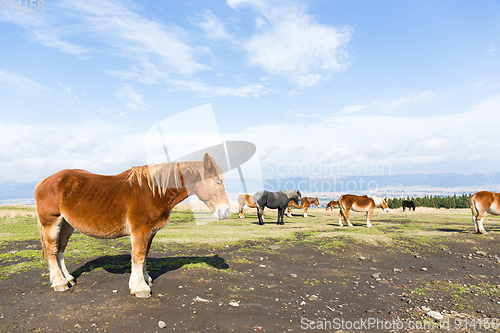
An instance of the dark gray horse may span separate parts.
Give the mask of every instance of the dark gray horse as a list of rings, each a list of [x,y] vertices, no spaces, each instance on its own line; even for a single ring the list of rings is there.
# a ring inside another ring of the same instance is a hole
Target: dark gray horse
[[[262,215],[264,208],[267,207],[271,209],[278,209],[278,217],[277,224],[284,225],[283,218],[285,211],[287,208],[290,201],[292,200],[300,206],[302,205],[301,199],[301,195],[299,191],[288,191],[270,192],[265,190],[261,190],[254,195],[254,199],[257,209],[259,220],[259,225],[264,225]]]

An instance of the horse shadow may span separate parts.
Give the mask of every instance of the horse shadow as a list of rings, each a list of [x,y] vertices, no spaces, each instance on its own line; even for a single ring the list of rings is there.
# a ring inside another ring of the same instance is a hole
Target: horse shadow
[[[299,213],[295,214],[291,213],[292,217],[304,217],[303,214],[304,213]],[[316,217],[316,215],[314,215],[308,214],[308,217]]]
[[[181,268],[186,265],[205,263],[217,269],[228,269],[229,267],[225,260],[217,255],[212,256],[194,257],[178,257],[156,258],[148,258],[146,262],[148,273],[153,280],[166,273]],[[112,255],[99,257],[88,262],[71,273],[72,276],[76,279],[84,273],[90,272],[97,269],[102,268],[106,271],[113,274],[126,274],[131,272],[131,254],[124,254],[122,255]]]

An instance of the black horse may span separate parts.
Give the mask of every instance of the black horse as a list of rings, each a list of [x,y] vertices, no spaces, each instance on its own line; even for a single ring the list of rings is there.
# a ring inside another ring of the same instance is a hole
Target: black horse
[[[414,212],[415,210],[415,203],[412,201],[403,201],[402,203],[403,211],[405,211],[405,208],[409,208],[409,210],[413,209]]]
[[[284,225],[283,218],[285,211],[287,208],[290,201],[293,200],[297,205],[302,206],[301,195],[299,191],[288,191],[270,192],[265,190],[261,190],[254,195],[254,200],[257,207],[257,211],[259,220],[259,225],[264,225],[262,215],[264,208],[267,207],[271,209],[278,209],[278,216],[277,225]]]

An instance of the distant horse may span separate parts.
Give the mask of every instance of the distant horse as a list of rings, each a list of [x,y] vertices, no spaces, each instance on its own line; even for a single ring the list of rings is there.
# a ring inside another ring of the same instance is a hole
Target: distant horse
[[[337,201],[330,201],[326,206],[326,210],[329,210],[327,209],[333,210],[333,208],[338,207],[339,207],[339,202]]]
[[[304,208],[304,215],[302,216],[307,217],[307,212],[308,208],[313,204],[319,207],[320,205],[318,198],[312,197],[305,197],[301,198],[302,202],[302,206],[297,205],[294,201],[290,201],[288,205],[288,212],[287,216],[292,218],[291,211],[292,206],[296,207],[297,208]]]
[[[283,219],[285,211],[288,206],[289,202],[293,200],[298,206],[302,205],[301,199],[301,195],[299,191],[288,191],[270,192],[265,190],[261,190],[254,195],[254,200],[256,204],[259,221],[259,225],[264,225],[262,217],[264,207],[267,207],[271,209],[278,209],[278,216],[277,225],[284,225]]]
[[[256,207],[253,196],[246,194],[242,194],[238,196],[239,212],[239,218],[245,218],[243,210],[245,205],[245,203],[248,207],[252,208],[256,208]]]
[[[479,192],[472,194],[470,198],[471,207],[475,231],[477,233],[485,234],[486,232],[483,226],[483,219],[486,213],[487,212],[493,215],[500,215],[500,193],[495,193],[487,191],[479,191]]]
[[[410,212],[413,208],[413,211],[415,211],[415,203],[412,201],[406,201],[406,200],[402,202],[403,211],[405,211],[405,208],[409,208]]]
[[[153,238],[157,232],[169,223],[172,210],[181,201],[194,194],[210,208],[218,219],[228,218],[229,210],[229,200],[223,184],[224,179],[221,169],[209,155],[205,154],[203,162],[187,162],[158,164],[131,168],[117,175],[110,176],[98,175],[82,170],[62,170],[42,180],[35,189],[35,198],[44,259],[48,262],[51,286],[56,292],[68,289],[68,284],[74,285],[74,277],[69,274],[64,262],[64,251],[70,237],[75,229],[95,238],[112,239],[130,235],[132,248],[132,268],[129,284],[130,293],[142,298],[150,297],[152,281],[146,270],[146,260]]]
[[[390,211],[387,202],[387,198],[382,198],[369,195],[359,196],[347,194],[340,197],[339,200],[339,205],[340,209],[339,216],[339,226],[342,226],[342,218],[347,222],[349,226],[353,226],[349,219],[349,214],[350,210],[357,212],[366,212],[367,223],[367,227],[372,227],[370,220],[371,216],[373,212],[376,207],[380,207],[386,212]]]

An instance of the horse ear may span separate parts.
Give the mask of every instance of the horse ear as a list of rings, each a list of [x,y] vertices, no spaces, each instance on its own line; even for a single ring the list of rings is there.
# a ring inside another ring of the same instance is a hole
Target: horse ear
[[[207,152],[204,156],[204,165],[205,169],[211,169],[213,166],[212,158],[208,155],[208,153]]]

